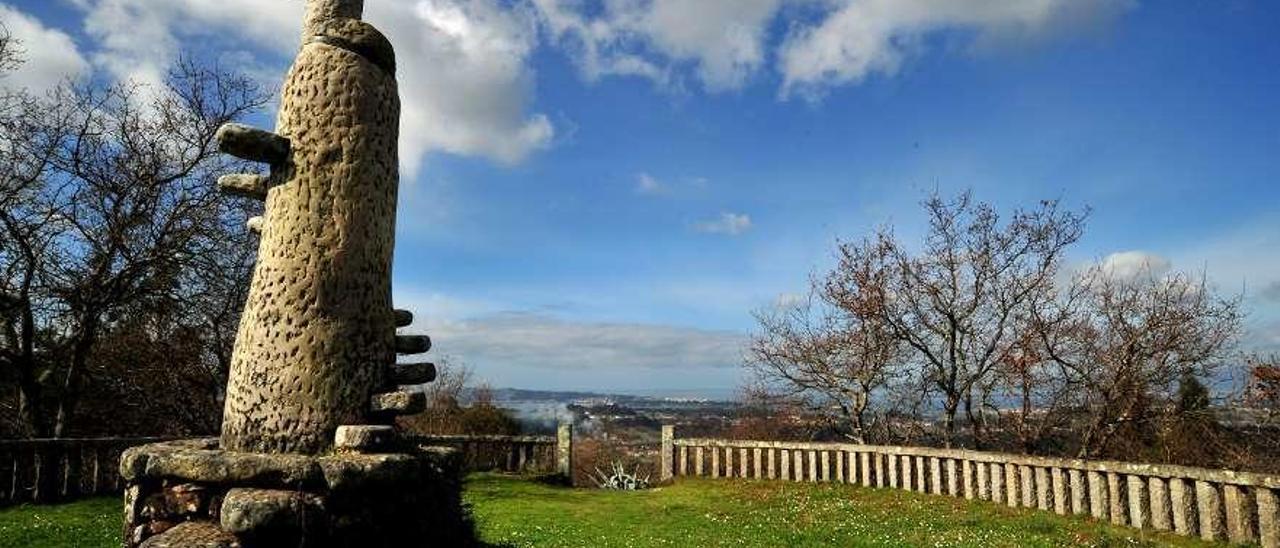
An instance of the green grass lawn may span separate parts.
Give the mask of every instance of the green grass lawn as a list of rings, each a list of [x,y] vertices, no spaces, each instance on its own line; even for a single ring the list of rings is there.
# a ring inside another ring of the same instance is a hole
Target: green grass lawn
[[[1087,520],[958,499],[844,485],[685,479],[673,486],[638,492],[611,492],[564,488],[484,473],[468,479],[466,495],[482,537],[489,544],[501,546],[581,546],[585,547],[712,546],[1119,546],[1205,545],[1196,539],[1125,529]],[[0,547],[115,547],[119,541],[121,511],[119,498],[102,498],[55,506],[23,506],[0,510]]]

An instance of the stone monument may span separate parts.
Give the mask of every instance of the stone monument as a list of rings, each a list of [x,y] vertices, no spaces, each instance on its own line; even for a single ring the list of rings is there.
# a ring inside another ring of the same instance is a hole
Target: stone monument
[[[125,481],[125,546],[237,546],[458,545],[471,537],[460,501],[459,460],[452,450],[414,446],[397,436],[393,417],[423,410],[425,394],[399,387],[430,382],[436,374],[431,363],[397,364],[397,355],[425,353],[431,345],[427,336],[396,335],[396,329],[411,324],[412,314],[392,307],[390,286],[398,179],[397,151],[399,107],[393,46],[377,29],[360,20],[364,0],[307,0],[302,46],[285,81],[275,132],[230,123],[217,132],[221,151],[268,166],[270,174],[229,174],[217,181],[222,191],[265,202],[264,216],[248,220],[250,228],[261,235],[258,259],[235,343],[220,439],[191,440],[134,447],[122,456],[121,468]]]

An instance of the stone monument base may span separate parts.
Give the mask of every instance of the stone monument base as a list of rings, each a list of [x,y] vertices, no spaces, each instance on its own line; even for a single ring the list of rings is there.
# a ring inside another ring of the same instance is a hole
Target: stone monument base
[[[461,461],[456,450],[430,447],[395,447],[393,452],[375,454],[351,452],[316,455],[238,453],[219,449],[217,438],[151,444],[128,449],[121,458],[121,473],[127,483],[125,492],[124,541],[126,547],[294,547],[465,546],[475,544],[473,527],[461,503]]]

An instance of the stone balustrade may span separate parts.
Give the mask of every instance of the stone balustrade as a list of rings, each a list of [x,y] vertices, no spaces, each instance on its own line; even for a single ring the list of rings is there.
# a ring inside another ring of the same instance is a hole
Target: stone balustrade
[[[117,465],[121,453],[131,446],[168,440],[173,438],[146,437],[132,438],[114,438],[79,438],[0,440],[0,505],[28,502],[64,502],[87,496],[119,493],[123,486]]]
[[[557,436],[458,435],[420,435],[409,438],[414,442],[423,445],[446,446],[458,449],[462,456],[464,467],[469,471],[481,471],[494,470],[513,473],[532,474],[546,474],[555,473],[568,478],[572,469],[571,461],[573,436],[571,425],[560,425]]]
[[[848,483],[871,487],[885,487],[978,500],[1068,514],[1082,515],[1134,528],[1168,531],[1209,540],[1260,544],[1265,548],[1280,548],[1280,476],[1182,466],[1043,457],[964,450],[832,443],[752,441],[719,439],[675,438],[673,428],[663,427],[662,479],[684,476]]]

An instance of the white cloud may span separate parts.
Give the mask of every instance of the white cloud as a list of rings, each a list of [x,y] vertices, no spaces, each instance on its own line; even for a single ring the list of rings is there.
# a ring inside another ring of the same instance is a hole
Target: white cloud
[[[1097,24],[1131,8],[1134,0],[848,0],[829,3],[835,9],[818,23],[794,28],[778,51],[779,70],[783,77],[781,96],[787,97],[794,93],[812,97],[820,95],[824,88],[843,84],[858,83],[873,72],[892,76],[911,57],[922,50],[926,33],[944,30],[963,30],[977,33],[979,42],[989,43],[1003,39],[1053,34],[1065,28]]]
[[[636,184],[635,189],[637,193],[650,195],[661,194],[667,190],[666,185],[654,177],[647,173],[641,173],[636,176]]]
[[[604,2],[597,15],[585,15],[587,3],[580,0],[532,0],[553,38],[568,50],[586,78],[592,80],[609,75],[631,75],[649,78],[664,86],[677,86],[681,66],[690,66],[704,88],[711,92],[741,88],[766,60],[765,39],[768,25],[782,4],[782,0],[615,0]]]
[[[737,333],[663,325],[596,322],[572,322],[543,315],[520,312],[505,312],[465,320],[440,322],[429,331],[434,343],[434,352],[460,358],[467,363],[578,370],[616,368],[680,369],[698,367],[735,367],[741,363],[743,336]]]
[[[1100,264],[1102,272],[1116,279],[1131,280],[1141,277],[1149,277],[1155,279],[1165,276],[1171,270],[1171,262],[1163,257],[1149,252],[1133,250],[1113,253],[1107,256]]]
[[[413,177],[425,155],[433,151],[484,156],[511,164],[550,144],[555,130],[546,115],[528,112],[534,76],[526,63],[538,41],[534,18],[521,10],[508,10],[500,0],[390,0],[368,3],[365,18],[389,36],[397,49],[399,82],[403,107],[401,123],[401,162],[407,176]],[[158,83],[166,67],[192,43],[234,50],[264,48],[282,57],[290,57],[298,44],[302,14],[302,2],[262,2],[258,0],[72,0],[85,11],[85,30],[98,44],[92,61],[116,77]]]
[[[60,31],[46,27],[37,19],[5,4],[0,4],[0,20],[13,38],[18,41],[19,56],[23,62],[17,69],[0,79],[0,86],[11,89],[26,89],[34,93],[47,91],[67,79],[82,76],[88,70],[89,64],[81,54],[70,36]]]
[[[695,230],[706,233],[719,234],[723,234],[733,236],[739,235],[752,228],[752,222],[749,215],[729,212],[722,212],[720,216],[714,219],[699,222],[694,225]]]

